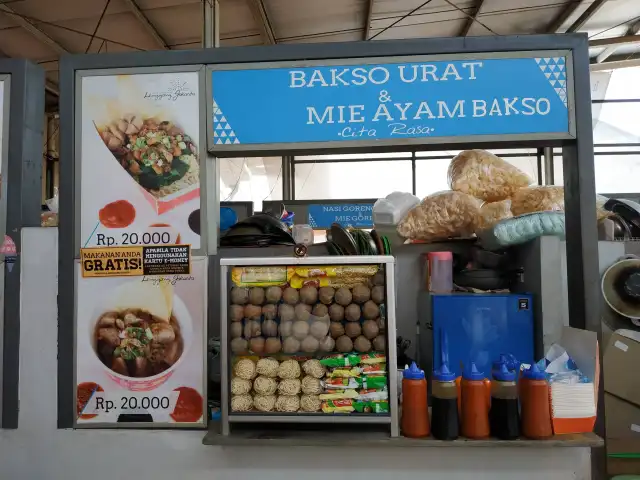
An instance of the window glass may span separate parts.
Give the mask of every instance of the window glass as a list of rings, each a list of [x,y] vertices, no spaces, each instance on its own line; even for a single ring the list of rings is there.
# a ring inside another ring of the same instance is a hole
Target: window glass
[[[251,158],[220,158],[215,160],[219,163],[220,177],[220,201],[253,201],[255,211],[262,210],[262,200],[281,200],[283,191],[282,174],[282,157],[253,157]]]
[[[392,158],[411,158],[411,152],[394,152],[390,153],[378,153],[344,154],[321,155],[299,156],[294,157],[297,160],[305,160],[324,161],[341,160],[368,159],[385,158],[383,159]]]
[[[423,198],[430,194],[449,189],[447,174],[448,168],[450,163],[450,159],[432,159],[428,160],[416,160],[416,194],[419,198]]]
[[[295,164],[295,200],[336,199],[380,198],[394,191],[412,192],[412,175],[411,160],[395,160],[393,161],[346,162],[330,162],[322,161],[311,163]]]
[[[640,143],[640,122],[637,121],[640,116],[640,101],[638,102],[612,103],[593,104],[600,108],[598,117],[594,121],[593,140],[595,144],[630,143]],[[640,90],[638,94],[640,97]]]
[[[632,67],[630,68],[626,68],[613,70],[610,75],[611,75],[604,98],[607,99],[640,99],[640,89],[636,86],[640,84],[640,67]],[[605,74],[605,72],[601,72],[601,76]],[[595,74],[592,73],[592,80]],[[595,98],[593,94],[591,98]]]
[[[640,185],[638,181],[640,177],[640,153],[635,154],[621,155],[595,155],[594,160],[596,193],[615,193],[640,192]],[[554,163],[555,185],[564,185],[563,172],[562,157],[555,157]]]

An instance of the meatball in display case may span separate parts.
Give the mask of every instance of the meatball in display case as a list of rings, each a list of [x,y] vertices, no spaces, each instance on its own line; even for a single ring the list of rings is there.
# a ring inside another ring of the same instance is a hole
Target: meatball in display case
[[[394,258],[389,256],[345,256],[340,257],[268,258],[221,259],[222,407],[222,432],[228,435],[232,423],[322,423],[387,424],[391,436],[398,436],[398,423],[394,276]]]

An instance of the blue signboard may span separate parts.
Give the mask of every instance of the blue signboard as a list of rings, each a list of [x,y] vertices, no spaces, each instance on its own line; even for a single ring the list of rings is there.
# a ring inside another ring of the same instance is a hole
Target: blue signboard
[[[373,223],[372,214],[373,204],[310,204],[308,207],[308,222],[311,227],[315,229],[322,229],[329,228],[333,223],[337,223],[344,227],[369,228],[373,228]]]
[[[567,138],[571,136],[569,100],[571,76],[567,72],[567,57],[548,51],[546,56],[504,58],[429,60],[412,57],[410,62],[399,63],[397,58],[384,63],[332,65],[327,62],[323,65],[278,67],[271,65],[222,67],[211,72],[213,103],[210,144],[213,149],[238,150],[278,145],[285,149],[318,142],[405,143],[422,143],[438,141],[464,141],[476,136],[510,136],[525,138]]]

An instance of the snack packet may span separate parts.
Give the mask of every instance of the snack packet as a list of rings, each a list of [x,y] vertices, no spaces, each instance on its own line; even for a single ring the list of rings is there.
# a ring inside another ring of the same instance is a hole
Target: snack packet
[[[360,413],[389,413],[389,405],[388,401],[356,401],[352,403],[354,410]]]
[[[389,405],[387,401],[356,401],[349,399],[344,399],[342,400],[329,400],[322,403],[322,411],[325,413],[350,413],[355,411],[359,413],[389,413]]]
[[[376,274],[378,270],[378,265],[361,265],[346,266],[318,266],[302,267],[304,266],[295,267],[295,274],[301,277],[326,277],[349,276],[372,276]]]
[[[338,389],[372,389],[379,390],[385,388],[387,384],[387,377],[382,375],[376,375],[374,376],[368,376],[352,378],[335,378],[327,379],[323,382],[324,386],[327,390]]]
[[[362,401],[377,401],[388,400],[388,393],[385,389],[381,390],[369,389],[365,389],[358,391],[358,395],[357,400]]]
[[[338,368],[334,369],[327,373],[326,378],[342,378],[357,377],[362,374],[362,368],[354,367],[350,369],[344,368]]]
[[[379,364],[386,363],[386,357],[384,353],[374,352],[369,353],[365,353],[360,355],[360,362],[366,364]]]
[[[360,362],[360,356],[355,354],[349,354],[347,355],[341,355],[324,358],[320,359],[320,363],[324,366],[330,368],[346,367],[351,366],[357,366]]]
[[[313,286],[317,288],[324,287],[343,288],[341,287],[351,288],[359,284],[367,284],[371,276],[360,276],[348,277],[344,276],[334,277],[304,277],[294,274],[290,280],[290,286],[298,289],[304,286]]]
[[[322,403],[322,411],[325,413],[352,413],[355,409],[351,400],[347,399],[345,400],[329,400]]]
[[[319,400],[327,400],[350,399],[354,399],[358,397],[357,391],[353,389],[347,389],[343,390],[335,390],[328,393],[324,393],[319,395]]]
[[[294,272],[294,268],[284,266],[256,267],[250,266],[248,267],[236,267],[232,268],[231,278],[235,286],[244,287],[258,287],[279,286],[286,285]]]
[[[363,375],[382,375],[386,374],[386,364],[365,364],[358,367]]]

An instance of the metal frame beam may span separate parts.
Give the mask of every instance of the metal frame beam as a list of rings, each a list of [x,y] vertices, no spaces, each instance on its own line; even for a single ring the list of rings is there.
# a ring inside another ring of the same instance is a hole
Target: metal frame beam
[[[375,0],[369,0],[366,2],[365,23],[363,33],[363,39],[364,41],[368,40],[370,34],[373,11],[373,8]]]
[[[602,47],[604,46],[617,48],[619,46],[625,44],[629,44],[640,43],[640,35],[636,35],[632,33],[619,37],[615,37],[603,39],[593,40],[589,41],[589,48],[598,47]]]
[[[609,39],[610,41],[609,46],[598,55],[596,59],[596,63],[601,63],[615,53],[621,44],[630,43],[640,43],[640,36],[637,35],[640,30],[640,21],[637,21],[628,28],[625,36]],[[590,47],[592,44],[590,41]]]
[[[462,37],[466,37],[476,20],[479,15],[482,8],[484,4],[485,0],[476,0],[474,7],[474,11],[471,17],[467,18],[467,19],[458,36]]]
[[[47,80],[45,82],[45,90],[51,94],[52,94],[59,97],[59,88],[54,82]]]
[[[247,0],[247,3],[259,27],[265,43],[269,45],[275,45],[277,41],[265,6],[263,0]]]
[[[153,37],[156,42],[162,49],[169,50],[170,48],[167,42],[163,38],[155,27],[144,13],[137,4],[135,0],[124,0],[127,5],[133,14],[144,27],[147,32]]]
[[[609,61],[598,63],[592,63],[590,66],[590,71],[593,72],[613,70],[623,68],[637,67],[640,66],[640,57],[637,53],[631,56],[619,55],[610,59]]]
[[[8,6],[5,4],[0,3],[0,12],[3,12],[9,15],[13,21],[17,23],[19,26],[27,31],[37,39],[46,45],[60,55],[71,53],[55,40],[42,30],[33,22],[24,18]]]
[[[594,0],[589,6],[572,25],[571,24],[565,33],[574,33],[580,30],[609,0]]]
[[[576,12],[583,2],[573,0],[569,2],[559,15],[553,20],[546,30],[547,33],[560,33],[559,31],[564,23]]]
[[[220,9],[218,0],[206,0],[202,2],[203,13],[202,38],[202,44],[203,48],[215,48],[219,47],[220,37],[219,32],[220,18],[219,11]]]

